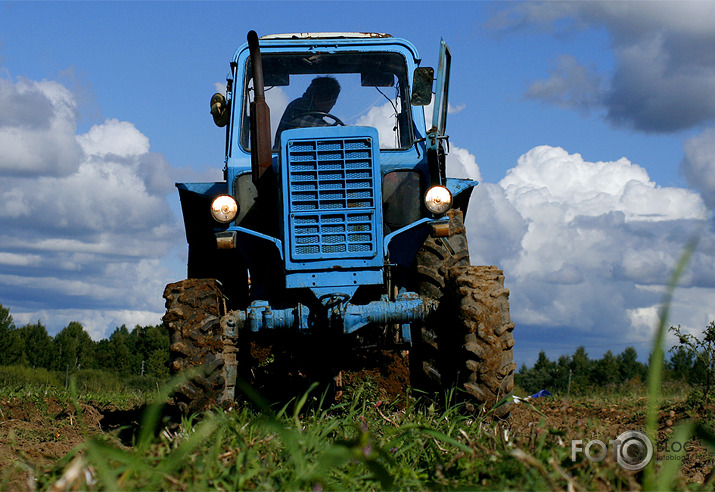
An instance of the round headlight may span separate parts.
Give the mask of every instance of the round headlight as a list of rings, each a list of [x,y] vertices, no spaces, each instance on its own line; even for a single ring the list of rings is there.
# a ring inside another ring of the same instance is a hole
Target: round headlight
[[[449,210],[452,204],[452,195],[446,187],[440,186],[432,186],[427,192],[424,199],[426,208],[431,212],[437,214],[444,214]]]
[[[234,198],[228,195],[220,195],[214,199],[211,205],[211,214],[216,221],[222,223],[227,223],[232,221],[236,217],[238,210],[238,206]]]

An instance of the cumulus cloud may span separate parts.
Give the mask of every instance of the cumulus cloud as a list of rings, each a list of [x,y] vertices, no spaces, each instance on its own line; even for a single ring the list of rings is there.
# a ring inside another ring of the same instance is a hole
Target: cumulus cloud
[[[398,135],[396,130],[397,126],[395,114],[395,110],[389,101],[383,105],[371,107],[366,113],[358,118],[354,125],[373,127],[377,129],[381,148],[395,148],[399,147]]]
[[[703,289],[715,294],[715,267],[711,266],[713,231],[704,228],[707,210],[698,194],[690,190],[656,186],[644,169],[624,158],[614,162],[587,162],[578,154],[571,154],[560,148],[541,146],[527,152],[497,185],[480,184],[474,192],[467,221],[473,263],[502,265],[511,291],[512,314],[517,323],[553,328],[566,327],[583,334],[597,328],[601,334],[632,343],[649,339],[653,325],[646,325],[662,294],[670,272],[677,262],[687,240],[697,231],[705,238],[693,259],[693,266],[683,283],[685,289]],[[683,324],[694,323],[696,317],[705,317],[690,304],[690,312],[679,311]]]
[[[482,181],[481,171],[476,161],[476,157],[466,149],[461,148],[451,145],[446,158],[446,168],[447,176],[457,178],[464,178],[478,181]]]
[[[611,37],[616,63],[609,87],[603,95],[602,101],[611,122],[647,132],[670,132],[692,127],[713,120],[715,116],[715,55],[712,48],[715,43],[715,4],[707,2],[530,2],[516,4],[500,12],[490,20],[491,27],[501,30],[526,28],[535,26],[557,32],[566,32],[589,27],[606,27]],[[587,96],[585,101],[592,103],[598,100],[594,84],[598,78],[595,73],[586,71],[573,59],[563,66],[566,59],[562,57],[557,68],[548,80],[537,82],[529,88],[529,93],[556,104],[574,104],[574,95]]]
[[[507,261],[517,256],[522,250],[521,243],[524,235],[527,231],[528,222],[507,198],[503,189],[498,184],[490,183],[480,183],[473,191],[465,222],[469,236],[470,255],[472,264],[481,265],[502,265]]]
[[[81,160],[82,150],[75,137],[76,129],[77,107],[71,92],[59,83],[52,81],[43,81],[39,82],[23,79],[15,83],[9,80],[0,78],[0,155],[0,176],[30,176],[40,174],[52,176],[62,176],[73,172]]]
[[[0,117],[0,136],[16,135],[18,147],[10,152],[0,143],[0,174],[4,174],[0,191],[0,298],[19,322],[41,320],[55,330],[74,320],[82,323],[95,338],[107,336],[114,326],[159,323],[163,308],[162,290],[165,284],[174,279],[166,258],[184,242],[181,229],[167,199],[167,193],[171,193],[176,172],[160,154],[150,152],[149,140],[132,123],[109,119],[80,135],[76,134],[76,105],[70,92],[57,83],[22,81],[14,86],[0,80],[0,94],[28,97],[35,104],[29,114],[14,109]],[[31,166],[16,155],[31,138],[33,156],[54,156],[54,163]],[[43,132],[56,134],[51,138],[39,138]]]
[[[621,212],[626,221],[638,220],[651,221],[690,219],[705,219],[706,210],[699,196],[685,189],[657,187],[644,168],[623,158],[614,162],[587,162],[578,154],[568,154],[564,149],[547,146],[542,146],[533,149],[519,158],[516,167],[509,170],[500,184],[505,190],[510,200],[530,218],[535,218],[542,212],[534,207],[542,203],[550,204],[569,204],[568,209],[563,209],[564,219],[571,221],[577,216],[600,216],[613,212]]]
[[[119,157],[131,157],[147,153],[149,150],[149,142],[148,138],[139,132],[131,123],[119,121],[115,119],[110,119],[99,125],[94,125],[86,134],[80,135],[77,138],[86,153],[93,156],[102,157],[109,155],[113,155]]]
[[[702,197],[711,209],[715,209],[715,128],[709,128],[699,135],[688,140],[684,143],[685,156],[681,164],[681,169],[685,174],[688,184],[700,192]]]

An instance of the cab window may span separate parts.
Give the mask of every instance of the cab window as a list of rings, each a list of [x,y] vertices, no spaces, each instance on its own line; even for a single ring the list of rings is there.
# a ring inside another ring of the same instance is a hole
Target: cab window
[[[331,53],[310,52],[306,53],[262,53],[266,101],[270,109],[272,142],[276,151],[281,131],[291,128],[314,126],[345,125],[375,127],[378,131],[381,149],[407,149],[413,144],[413,137],[407,80],[406,63],[402,55],[395,53]],[[244,97],[242,107],[241,144],[244,149],[249,150],[250,135],[249,105],[253,97],[253,83],[250,57],[245,68]]]

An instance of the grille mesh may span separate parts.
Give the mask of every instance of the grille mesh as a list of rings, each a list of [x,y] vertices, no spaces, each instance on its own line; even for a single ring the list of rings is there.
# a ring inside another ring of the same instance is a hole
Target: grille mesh
[[[291,233],[291,253],[294,260],[311,259],[328,259],[336,257],[368,257],[376,255],[376,205],[375,174],[372,143],[369,137],[323,139],[289,141],[287,153],[287,167],[289,187],[288,191]]]

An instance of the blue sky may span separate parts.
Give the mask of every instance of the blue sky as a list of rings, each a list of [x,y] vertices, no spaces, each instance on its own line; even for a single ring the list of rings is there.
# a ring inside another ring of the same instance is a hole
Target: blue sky
[[[671,322],[699,331],[715,316],[715,244],[712,209],[715,205],[715,57],[715,4],[678,2],[378,2],[81,2],[0,2],[0,304],[9,308],[17,323],[42,321],[53,334],[72,320],[81,321],[95,339],[107,336],[117,325],[158,324],[162,313],[162,286],[185,275],[185,246],[174,181],[219,179],[223,160],[223,131],[215,127],[208,112],[210,95],[224,82],[231,56],[251,28],[260,33],[327,31],[387,32],[415,43],[426,65],[435,65],[441,36],[449,43],[453,56],[448,132],[453,146],[449,166],[454,173],[481,178],[467,222],[473,263],[498,264],[504,268],[517,327],[516,362],[533,362],[541,348],[556,356],[584,345],[592,356],[634,345],[644,359],[665,281],[690,235],[696,231],[701,241],[675,301]]]

